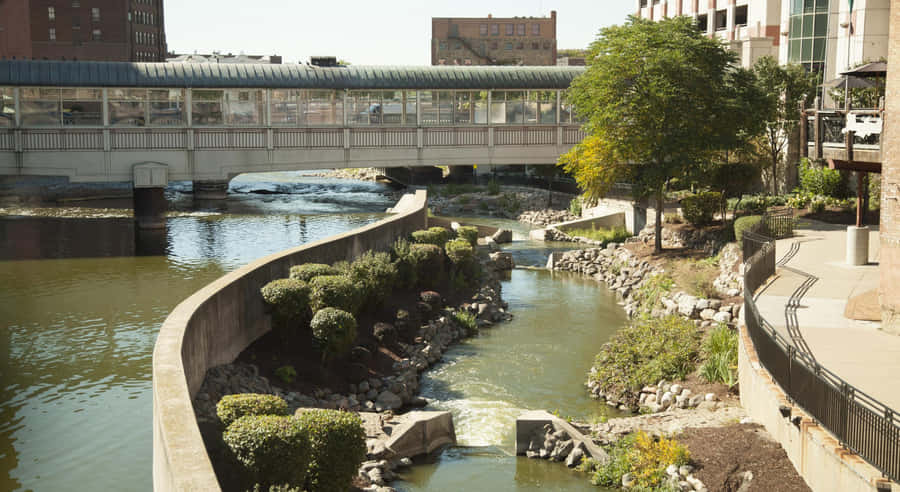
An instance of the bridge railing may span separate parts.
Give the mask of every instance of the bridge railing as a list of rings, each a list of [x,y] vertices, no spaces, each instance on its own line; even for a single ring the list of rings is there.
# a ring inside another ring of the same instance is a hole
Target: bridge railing
[[[805,110],[802,124],[800,128],[801,137],[808,144],[802,148],[806,155],[816,158],[833,158],[843,160],[856,160],[868,162],[881,162],[881,135],[883,127],[883,109],[830,110]]]

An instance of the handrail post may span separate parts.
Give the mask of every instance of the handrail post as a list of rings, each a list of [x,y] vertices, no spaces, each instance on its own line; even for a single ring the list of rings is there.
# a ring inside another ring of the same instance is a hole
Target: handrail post
[[[821,113],[817,110],[815,114],[814,133],[815,140],[814,143],[814,153],[816,159],[822,159],[823,155],[823,148],[822,141],[824,137],[823,130],[823,122],[822,118]]]

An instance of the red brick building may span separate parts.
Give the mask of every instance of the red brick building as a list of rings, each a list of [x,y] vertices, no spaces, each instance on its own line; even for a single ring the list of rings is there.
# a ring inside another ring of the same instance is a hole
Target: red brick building
[[[163,0],[0,0],[0,59],[26,59],[124,61],[165,61],[166,49],[163,8]]]
[[[552,11],[550,17],[527,17],[495,18],[490,15],[485,18],[432,18],[431,65],[556,65],[557,46],[556,33],[556,11]]]

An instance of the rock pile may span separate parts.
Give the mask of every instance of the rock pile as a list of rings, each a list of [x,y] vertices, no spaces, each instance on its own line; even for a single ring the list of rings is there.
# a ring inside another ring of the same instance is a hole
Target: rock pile
[[[530,440],[525,454],[528,458],[539,459],[545,459],[558,462],[565,462],[567,467],[572,468],[578,466],[586,457],[605,462],[609,460],[608,455],[593,457],[582,442],[572,438],[566,431],[561,429],[557,430],[553,425],[548,423],[534,432]]]
[[[567,210],[542,209],[540,210],[527,210],[518,215],[517,220],[524,223],[543,226],[553,224],[575,220],[580,218],[572,214]]]
[[[690,227],[663,227],[663,247],[695,249],[703,251],[712,256],[722,249],[728,240],[722,229],[697,229]],[[651,224],[644,228],[637,236],[637,240],[646,244],[655,244],[655,227]]]
[[[713,283],[714,287],[722,294],[731,297],[743,295],[743,282],[744,266],[742,260],[742,252],[738,243],[729,243],[719,252],[719,263],[720,273]]]

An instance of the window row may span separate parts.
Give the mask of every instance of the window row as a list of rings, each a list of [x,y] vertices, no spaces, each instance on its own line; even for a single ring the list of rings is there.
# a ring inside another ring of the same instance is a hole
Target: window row
[[[135,44],[151,45],[155,45],[157,40],[157,36],[155,33],[136,31],[135,34]]]
[[[149,12],[138,11],[133,11],[133,16],[136,24],[156,25],[156,19],[154,14]]]
[[[91,18],[92,22],[100,22],[101,20],[100,8],[96,7],[91,8]],[[56,9],[52,6],[47,7],[48,21],[56,21]],[[80,22],[77,15],[71,19],[73,19],[73,24],[77,26]]]
[[[518,24],[507,23],[503,24],[505,35],[510,36],[516,35],[519,36],[525,36],[528,31],[526,24],[522,23]],[[500,24],[480,24],[479,29],[480,36],[496,36],[500,35]],[[537,23],[532,23],[530,26],[530,34],[533,36],[540,36],[541,32],[541,25]]]
[[[266,123],[266,110],[272,126],[340,126],[346,123],[353,126],[387,125],[442,126],[500,124],[550,124],[575,122],[570,105],[558,99],[558,91],[435,91],[367,90],[338,91],[326,90],[271,89],[266,107],[266,91],[258,89],[192,89],[189,113],[183,89],[139,89],[109,88],[107,92],[109,126],[122,127],[163,126],[184,126],[189,114],[193,126],[260,126]],[[79,126],[103,126],[103,94],[100,88],[20,88],[21,125],[26,127]],[[16,107],[13,88],[0,88],[0,127],[15,127]]]

